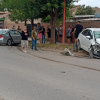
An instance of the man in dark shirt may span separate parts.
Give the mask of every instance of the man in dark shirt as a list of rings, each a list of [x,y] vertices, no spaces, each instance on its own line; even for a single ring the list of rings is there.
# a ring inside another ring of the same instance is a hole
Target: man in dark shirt
[[[51,41],[51,30],[49,26],[47,26],[47,29],[48,41],[52,42]]]
[[[80,21],[78,21],[76,26],[75,27],[74,31],[75,35],[75,43],[77,43],[77,39],[79,35],[79,34],[83,29],[83,27],[80,23]]]
[[[42,32],[42,45],[44,43],[45,45],[45,29],[43,25],[42,27],[43,31]]]
[[[55,31],[55,45],[57,42],[57,36],[58,30],[56,26]]]

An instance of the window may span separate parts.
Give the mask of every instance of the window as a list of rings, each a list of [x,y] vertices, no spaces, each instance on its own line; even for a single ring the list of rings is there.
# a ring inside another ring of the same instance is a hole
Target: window
[[[93,34],[91,30],[85,30],[85,32],[84,30],[82,34],[85,36],[90,36],[91,40],[93,38]]]
[[[100,38],[100,31],[94,31],[94,37],[97,38],[95,39]]]
[[[18,31],[15,31],[16,36],[17,35],[21,35],[20,34]]]
[[[16,33],[13,31],[14,30],[10,31],[10,35],[14,35]]]
[[[86,35],[86,36],[90,36],[91,40],[93,37],[92,31],[88,30],[87,34]]]
[[[88,31],[89,30],[84,30],[82,33],[85,37],[86,35]]]
[[[0,34],[4,34],[9,30],[0,30]]]

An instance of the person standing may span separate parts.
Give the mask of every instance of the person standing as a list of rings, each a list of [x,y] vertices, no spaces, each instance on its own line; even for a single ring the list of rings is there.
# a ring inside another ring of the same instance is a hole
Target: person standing
[[[21,34],[22,38],[21,42],[22,50],[22,51],[26,53],[27,52],[26,49],[28,46],[28,38],[29,34],[28,34],[26,26],[24,26],[24,28]]]
[[[43,25],[42,27],[43,31],[42,32],[42,44],[45,44],[45,29]]]
[[[72,43],[75,43],[75,35],[73,34],[74,30],[74,25],[72,25],[71,32]]]
[[[78,21],[76,26],[75,27],[74,31],[75,37],[75,43],[77,43],[77,39],[79,35],[79,34],[83,29],[83,27],[80,23],[80,21]]]
[[[12,29],[15,29],[15,26],[13,25]]]
[[[73,34],[75,34],[75,44],[73,44],[73,48],[76,52],[78,50],[77,45],[77,39],[80,33],[83,29],[83,27],[80,23],[80,21],[78,21],[76,26],[75,27]]]
[[[57,36],[58,30],[56,26],[55,31],[55,45],[57,42]]]
[[[32,40],[32,51],[33,49],[33,45],[34,47],[37,52],[37,29],[38,28],[34,27],[31,34]]]
[[[62,24],[60,25],[59,36],[61,41],[62,41],[63,29],[63,25]]]
[[[48,37],[47,41],[50,41],[51,43],[51,30],[48,24],[47,29],[47,33]]]
[[[69,25],[66,32],[67,40],[68,45],[70,45],[71,34],[71,30]]]
[[[36,24],[38,25],[38,37],[40,41],[40,44],[42,44],[42,32],[43,30],[40,24],[41,23]]]
[[[18,25],[17,29],[20,33],[21,31],[21,29],[19,25]]]

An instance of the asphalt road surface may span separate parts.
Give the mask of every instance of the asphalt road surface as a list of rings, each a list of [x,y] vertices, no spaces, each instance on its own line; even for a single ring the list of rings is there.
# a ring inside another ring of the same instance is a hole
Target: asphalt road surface
[[[0,46],[0,100],[100,100],[100,60],[98,59],[80,58],[63,56],[57,53],[54,53],[42,51],[35,52],[35,51],[28,50],[28,53],[25,53],[21,52],[20,48],[14,47],[12,47]]]

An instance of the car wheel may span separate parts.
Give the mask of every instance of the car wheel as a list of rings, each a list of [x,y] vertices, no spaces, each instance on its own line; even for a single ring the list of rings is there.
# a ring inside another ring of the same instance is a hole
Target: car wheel
[[[77,45],[79,51],[81,48],[80,41],[78,40]]]
[[[91,58],[95,57],[94,56],[94,50],[92,46],[91,46],[89,50],[90,59]]]
[[[12,40],[10,39],[8,39],[7,44],[9,46],[13,45],[12,44]]]

